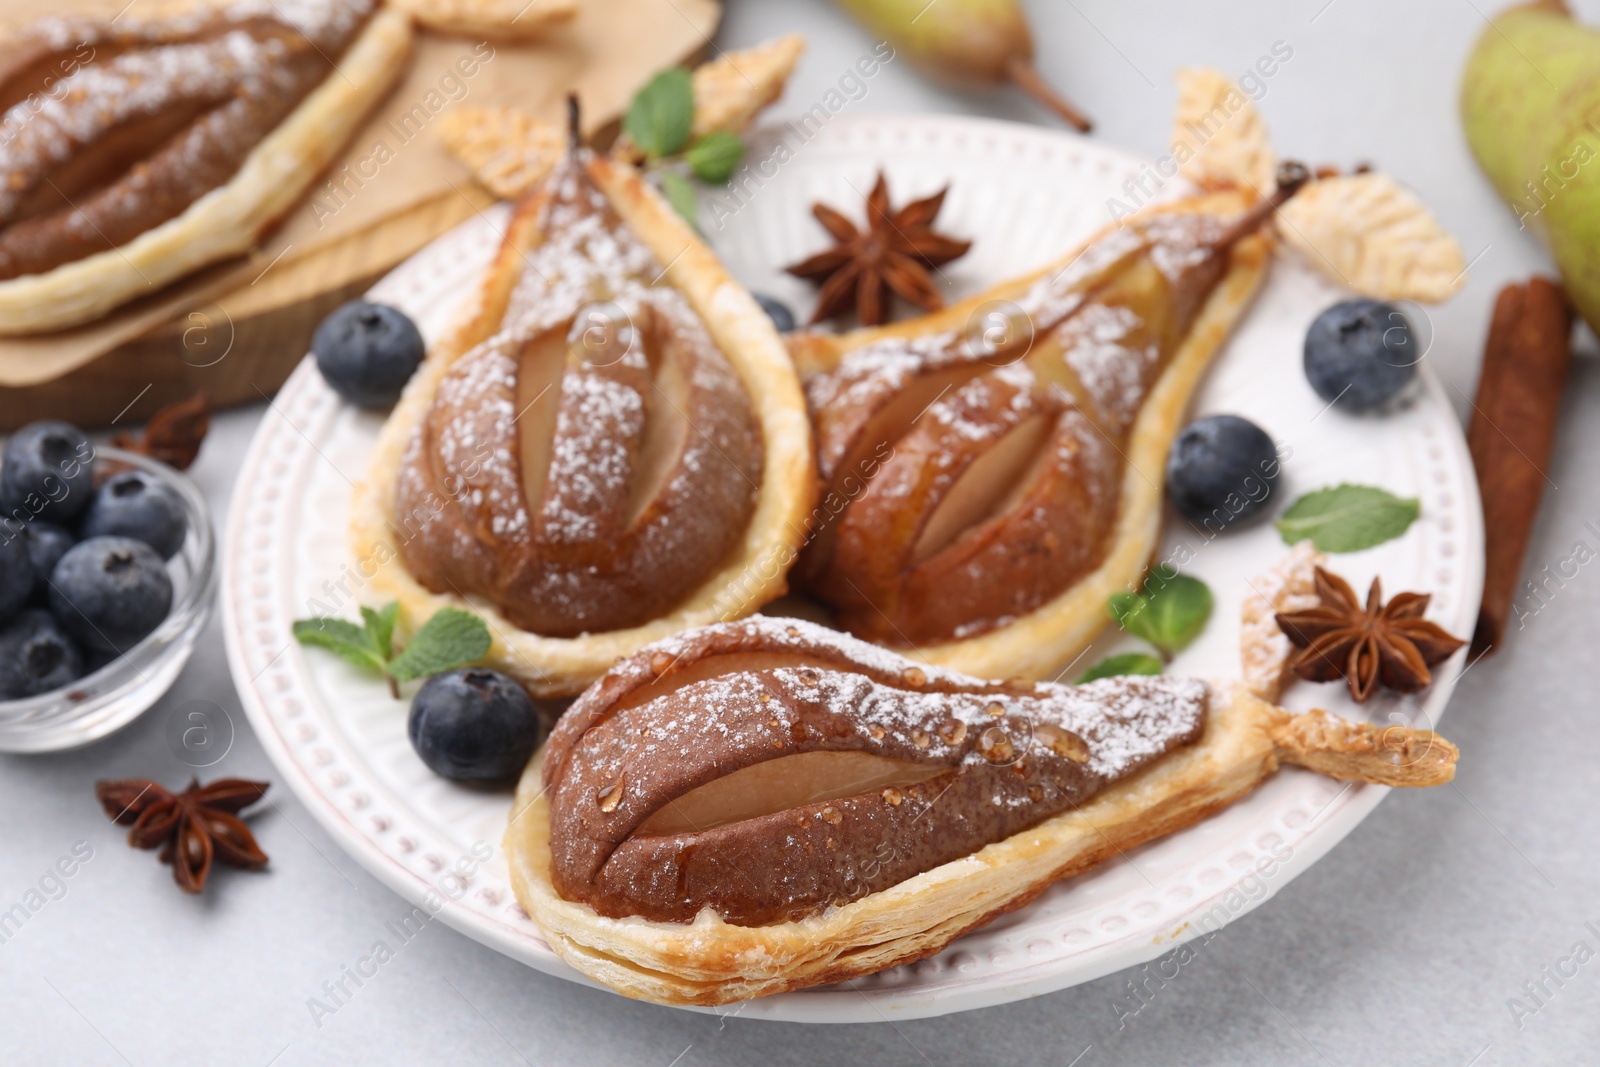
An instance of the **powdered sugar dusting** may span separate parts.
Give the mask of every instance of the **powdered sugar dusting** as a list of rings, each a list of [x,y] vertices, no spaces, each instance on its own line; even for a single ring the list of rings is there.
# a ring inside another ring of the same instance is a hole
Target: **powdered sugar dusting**
[[[1008,689],[981,683],[953,687],[904,659],[868,652],[880,669],[869,672],[850,662],[851,641],[775,619],[756,631],[690,635],[712,657],[750,636],[764,658],[629,701],[606,679],[563,719],[547,748],[544,783],[550,794],[553,879],[564,897],[588,901],[602,913],[688,922],[708,906],[732,923],[759,924],[790,919],[870,893],[967,855],[1082,804],[1108,783],[1201,736],[1208,695],[1206,684],[1188,679],[1118,677],[1078,688],[1052,685]],[[826,752],[875,755],[903,768],[890,786],[824,778],[806,800],[784,792],[765,797],[768,808],[720,809],[690,795],[701,787],[784,757]],[[784,640],[808,645],[792,664],[770,656]],[[657,646],[646,661],[660,670],[666,646]]]
[[[644,432],[646,418],[645,400],[638,388],[615,378],[579,369],[564,376],[545,497],[541,505],[541,535],[555,542],[591,543],[603,534],[599,517],[613,508],[615,499],[631,482],[634,470],[634,444]],[[629,351],[641,371],[647,370],[642,352]]]
[[[1089,742],[1091,769],[1111,781],[1166,750],[1173,738],[1191,733],[1203,722],[1210,687],[1199,679],[1166,677],[1124,677],[1102,679],[1079,687],[1051,686],[1056,692],[1045,701],[1049,717]]]
[[[1064,360],[1081,385],[1093,418],[1110,432],[1121,434],[1141,405],[1159,369],[1160,349],[1143,318],[1127,307],[1088,299],[1115,268],[1137,254],[1149,254],[1158,271],[1171,283],[1213,254],[1204,242],[1219,226],[1210,216],[1158,215],[1138,225],[1118,229],[1094,241],[1067,267],[1037,281],[1016,305],[1035,332],[1034,348],[1048,335],[1064,350]],[[964,365],[989,376],[1004,372],[1029,373],[1022,362],[987,371],[980,365],[994,363],[999,355],[976,343],[963,328],[909,338],[889,337],[849,351],[834,370],[811,377],[805,384],[809,404],[819,415],[819,459],[827,478],[854,445],[854,431],[867,418],[901,392],[915,377]],[[1039,384],[1072,405],[1078,401],[1062,384]]]
[[[938,399],[928,407],[925,417],[945,432],[977,444],[994,443],[1028,416],[1041,410],[1041,404],[1033,389],[1037,382],[1037,376],[1025,365],[1012,364],[967,382]]]
[[[716,649],[730,648],[792,653],[799,664],[772,670],[772,676],[808,692],[831,713],[853,723],[868,749],[909,741],[917,730],[929,733],[930,756],[957,751],[931,725],[955,718],[976,729],[992,725],[996,700],[1039,721],[1050,721],[1083,737],[1090,745],[1090,769],[1110,780],[1166,748],[1174,737],[1188,733],[1204,717],[1208,688],[1202,680],[1161,677],[1113,678],[1078,687],[1049,683],[1015,689],[916,661],[849,635],[801,619],[757,616],[689,631],[652,644],[621,663],[582,696],[558,725],[551,745],[571,745],[601,712],[626,692],[657,679],[663,664],[693,663]],[[749,672],[735,672],[688,686],[696,713],[674,723],[674,736],[680,738],[678,756],[688,757],[704,731],[726,733],[755,690]],[[985,758],[974,750],[964,758]]]
[[[1242,678],[1247,688],[1258,697],[1270,701],[1277,699],[1290,675],[1288,665],[1295,649],[1276,621],[1276,614],[1307,610],[1321,603],[1315,589],[1315,569],[1327,561],[1310,540],[1303,540],[1271,567],[1250,581],[1251,592],[1242,603],[1240,645]]]
[[[1104,421],[1119,431],[1126,427],[1136,413],[1158,364],[1160,352],[1155,337],[1141,330],[1145,321],[1128,307],[1111,304],[1091,304],[1063,323],[1058,332],[1064,344],[1066,362],[1072,369]]]
[[[573,713],[583,705],[607,701],[610,693],[627,690],[655,679],[658,673],[656,664],[681,661],[692,662],[709,649],[718,646],[753,647],[802,655],[821,650],[833,653],[864,670],[886,676],[902,674],[910,669],[920,673],[930,686],[999,688],[973,676],[909,659],[893,651],[804,619],[758,615],[747,618],[686,631],[651,644],[617,665],[573,705]],[[576,722],[579,717],[569,713],[561,723]]]
[[[693,343],[734,377],[682,296],[671,288],[654,288],[648,283],[660,274],[660,265],[640,240],[617,222],[603,194],[582,173],[588,153],[577,153],[560,164],[549,180],[552,197],[540,226],[546,238],[526,256],[499,330],[462,359],[457,387],[467,403],[475,389],[482,389],[485,404],[495,404],[495,390],[472,369],[477,363],[509,367],[514,381],[516,352],[534,338],[570,321],[569,346],[579,351],[586,331],[600,331],[600,344],[620,353],[615,360],[642,373],[648,369],[633,320],[647,309],[671,315],[674,325],[690,330]],[[540,504],[541,521],[558,540],[580,540],[596,531],[593,519],[594,504],[623,490],[634,469],[626,445],[642,431],[647,404],[639,389],[602,372],[613,368],[610,362],[601,367],[583,367],[563,375],[549,479],[554,494]],[[494,437],[514,442],[516,411],[495,406],[501,416]],[[484,464],[495,481],[520,486],[520,468],[496,472],[499,452]],[[519,505],[513,527],[527,523],[526,511]],[[578,314],[595,304],[592,320]]]
[[[754,508],[762,466],[761,431],[742,381],[684,295],[662,281],[665,272],[647,246],[628,228],[586,172],[593,154],[581,149],[559,164],[542,190],[532,247],[523,253],[505,313],[493,335],[466,353],[444,375],[427,418],[404,457],[396,501],[397,523],[427,494],[430,480],[461,480],[471,489],[449,502],[404,551],[413,571],[424,581],[490,597],[518,627],[555,637],[635,626],[669,609],[705,580],[741,536]],[[518,389],[529,368],[552,383],[530,399]],[[516,549],[500,566],[478,566],[475,561],[505,545]],[[544,471],[522,469],[536,455]]]

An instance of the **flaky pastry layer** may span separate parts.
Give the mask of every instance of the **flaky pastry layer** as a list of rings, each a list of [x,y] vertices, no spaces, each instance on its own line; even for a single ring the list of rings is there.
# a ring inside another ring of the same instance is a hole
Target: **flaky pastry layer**
[[[1449,742],[1430,733],[1348,722],[1318,711],[1296,716],[1228,683],[1214,683],[1204,737],[1134,776],[1109,786],[1081,808],[868,896],[806,919],[758,927],[733,926],[706,909],[689,925],[602,917],[589,906],[560,898],[551,882],[550,822],[536,755],[521,780],[504,841],[514,892],[557,954],[581,973],[629,997],[676,1005],[718,1005],[866,975],[935,954],[961,935],[1029,902],[1051,885],[1148,841],[1192,825],[1250,792],[1283,763],[1296,763],[1333,776],[1390,785],[1429,785],[1451,780],[1457,752]]]

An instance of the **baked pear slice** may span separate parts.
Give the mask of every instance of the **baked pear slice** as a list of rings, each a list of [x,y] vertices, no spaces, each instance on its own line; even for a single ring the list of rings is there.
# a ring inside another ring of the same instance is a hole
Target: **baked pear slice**
[[[627,164],[576,147],[543,184],[518,205],[483,287],[457,327],[432,350],[385,425],[353,504],[352,543],[376,596],[396,598],[413,626],[447,604],[465,605],[485,616],[495,637],[490,663],[519,677],[537,696],[570,696],[638,647],[689,627],[748,614],[785,591],[785,575],[802,542],[817,489],[809,428],[799,383],[771,321],[666,202]]]
[[[1033,899],[1053,883],[1197,822],[1250,792],[1284,763],[1334,777],[1397,786],[1429,786],[1452,780],[1457,750],[1432,732],[1349,721],[1317,711],[1296,715],[1251,695],[1242,685],[1169,677],[1108,678],[1085,686],[997,684],[917,663],[859,640],[799,620],[758,617],[681,634],[622,662],[574,703],[521,780],[504,841],[515,893],[557,954],[585,975],[629,996],[668,1004],[722,1004],[864,975],[932,955],[963,934]]]
[[[1265,273],[1270,249],[1257,229],[1307,179],[1303,168],[1290,164],[1267,199],[1230,189],[1163,206],[1100,234],[1055,266],[919,320],[837,336],[795,334],[789,345],[804,378],[816,430],[826,526],[806,549],[799,571],[808,590],[832,607],[842,628],[879,644],[916,648],[928,661],[984,677],[1047,678],[1083,649],[1105,623],[1108,595],[1137,584],[1158,542],[1166,454],[1202,372],[1247,308]]]

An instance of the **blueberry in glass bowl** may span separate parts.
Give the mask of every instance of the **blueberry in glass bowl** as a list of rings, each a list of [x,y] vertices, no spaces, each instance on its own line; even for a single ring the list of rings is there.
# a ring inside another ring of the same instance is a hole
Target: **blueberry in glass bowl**
[[[92,494],[94,448],[82,431],[68,423],[54,419],[27,424],[11,436],[0,459],[0,513],[19,521],[38,519],[59,523],[70,521],[83,512]]]
[[[0,564],[17,563],[13,582],[10,567],[0,565],[0,585],[26,586],[21,604],[10,605],[8,587],[0,590],[0,657],[12,657],[0,671],[0,752],[42,752],[70,748],[99,739],[138,717],[167,691],[183,669],[212,610],[217,584],[215,536],[206,502],[192,481],[167,465],[135,453],[93,445],[83,468],[97,474],[98,488],[80,476],[60,498],[81,500],[67,522],[23,500],[0,521]],[[140,491],[123,495],[160,497],[160,522],[143,515],[122,533],[95,536],[85,517],[95,496],[119,479],[136,481]],[[10,440],[25,439],[26,427]]]
[[[176,492],[161,480],[144,471],[128,470],[111,475],[95,492],[81,520],[80,532],[83,539],[111,536],[130,538],[148,544],[163,560],[172,557],[183,544],[188,520],[183,505]]]
[[[11,700],[39,695],[69,686],[84,674],[84,652],[51,613],[38,607],[22,611],[0,630],[0,700]]]

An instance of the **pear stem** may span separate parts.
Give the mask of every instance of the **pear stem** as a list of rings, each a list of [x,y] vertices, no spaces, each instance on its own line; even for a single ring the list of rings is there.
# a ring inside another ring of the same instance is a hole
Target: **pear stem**
[[[1258,201],[1226,227],[1212,243],[1213,247],[1219,250],[1230,247],[1239,240],[1255,231],[1310,180],[1310,173],[1301,163],[1286,160],[1278,169],[1276,186],[1270,195]]]
[[[1079,131],[1086,133],[1092,129],[1092,121],[1057,93],[1040,74],[1029,59],[1021,56],[1013,56],[1006,65],[1006,76],[1039,103],[1056,114]]]
[[[580,125],[581,112],[579,99],[576,93],[568,93],[567,99],[569,147],[573,150],[581,148],[583,143]]]

